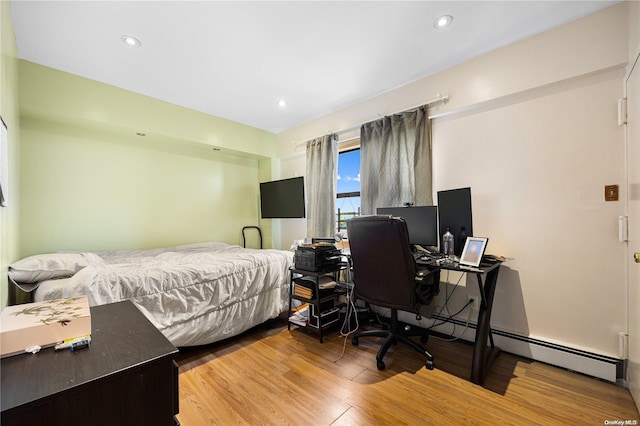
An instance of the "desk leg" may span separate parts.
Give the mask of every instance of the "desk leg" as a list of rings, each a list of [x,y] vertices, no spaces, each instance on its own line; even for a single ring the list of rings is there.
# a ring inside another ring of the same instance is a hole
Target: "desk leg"
[[[485,377],[486,371],[500,349],[494,346],[491,331],[490,322],[492,307],[498,275],[499,266],[488,273],[484,285],[482,282],[482,274],[476,274],[481,298],[480,308],[478,313],[476,334],[475,338],[472,361],[471,378],[472,383],[482,385]],[[488,338],[490,341],[489,353],[487,355],[487,344]]]
[[[290,271],[290,277],[289,284],[290,282],[289,297],[288,313],[287,318],[287,329],[290,330],[291,328],[291,323],[289,320],[292,314],[292,305],[293,285],[293,273],[294,272]]]

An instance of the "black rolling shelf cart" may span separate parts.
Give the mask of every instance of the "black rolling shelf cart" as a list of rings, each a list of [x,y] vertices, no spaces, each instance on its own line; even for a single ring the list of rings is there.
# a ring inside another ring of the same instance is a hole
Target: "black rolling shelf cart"
[[[319,287],[319,283],[322,277],[331,277],[337,284],[339,271],[346,266],[340,264],[331,268],[320,271],[309,271],[292,267],[290,269],[290,284],[288,317],[290,318],[293,312],[292,307],[293,299],[298,300],[309,305],[309,322],[304,328],[318,333],[320,342],[322,343],[325,330],[339,323],[340,317],[340,305],[337,301],[338,294],[334,288],[330,288],[322,290]],[[312,290],[312,296],[308,298],[295,294],[294,285],[302,285]],[[290,320],[288,322],[288,329],[291,329],[292,324],[300,327],[304,327]]]

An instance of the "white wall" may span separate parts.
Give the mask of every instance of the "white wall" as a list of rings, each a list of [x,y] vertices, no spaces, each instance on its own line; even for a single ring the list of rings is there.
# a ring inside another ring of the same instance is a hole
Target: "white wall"
[[[617,241],[617,218],[624,213],[624,196],[617,202],[604,202],[604,184],[617,184],[624,189],[624,158],[623,129],[616,124],[616,101],[621,95],[622,69],[556,87],[553,93],[540,92],[489,109],[433,120],[434,187],[441,189],[471,186],[474,220],[474,235],[489,237],[488,252],[514,258],[503,266],[496,294],[492,323],[496,328],[576,346],[613,356],[617,355],[619,332],[625,329],[624,245]]]
[[[278,156],[286,157],[296,152],[295,142],[347,128],[421,104],[441,94],[451,97],[448,104],[433,111],[434,195],[438,190],[467,186],[472,187],[475,234],[490,237],[489,252],[514,257],[501,271],[492,322],[495,327],[613,357],[618,356],[618,332],[625,328],[625,289],[621,247],[617,242],[616,219],[624,210],[622,202],[604,202],[604,185],[618,184],[624,192],[624,141],[622,129],[616,126],[616,100],[622,96],[622,79],[628,56],[628,3],[622,3],[558,28],[512,45],[278,135]]]

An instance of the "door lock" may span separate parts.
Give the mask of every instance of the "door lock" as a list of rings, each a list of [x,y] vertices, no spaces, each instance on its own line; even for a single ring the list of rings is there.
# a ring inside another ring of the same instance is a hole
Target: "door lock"
[[[636,252],[635,254],[634,252],[634,259],[635,263],[640,263],[640,252]]]

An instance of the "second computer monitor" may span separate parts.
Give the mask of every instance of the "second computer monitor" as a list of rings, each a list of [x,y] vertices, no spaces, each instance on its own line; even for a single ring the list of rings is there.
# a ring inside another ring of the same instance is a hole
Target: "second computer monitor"
[[[440,240],[448,228],[454,236],[454,248],[455,255],[460,256],[467,237],[473,236],[472,204],[471,197],[471,187],[441,191],[437,192],[438,203]]]
[[[377,214],[386,215],[391,215],[397,217],[403,217],[406,223],[411,244],[426,247],[432,246],[437,248],[439,239],[438,232],[438,219],[436,206],[416,206],[414,207],[389,207],[377,208]]]

